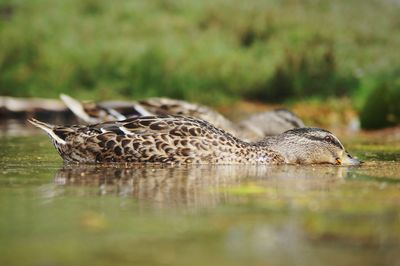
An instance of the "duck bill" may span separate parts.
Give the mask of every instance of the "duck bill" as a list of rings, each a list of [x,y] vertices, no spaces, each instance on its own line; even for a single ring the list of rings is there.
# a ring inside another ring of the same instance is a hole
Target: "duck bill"
[[[360,165],[362,163],[361,161],[357,159],[352,157],[349,153],[344,153],[344,155],[338,161],[338,163],[339,165],[348,166]]]

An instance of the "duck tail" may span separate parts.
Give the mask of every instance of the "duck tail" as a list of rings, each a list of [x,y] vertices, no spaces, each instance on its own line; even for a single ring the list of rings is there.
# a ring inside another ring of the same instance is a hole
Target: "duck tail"
[[[81,102],[65,94],[60,94],[60,97],[61,99],[64,103],[77,117],[81,119],[87,123],[89,123],[93,122],[91,118],[85,110]]]
[[[30,119],[28,119],[28,122],[37,127],[43,130],[50,135],[51,138],[59,144],[64,144],[67,142],[59,136],[55,131],[55,126],[53,125],[42,122],[33,118]]]

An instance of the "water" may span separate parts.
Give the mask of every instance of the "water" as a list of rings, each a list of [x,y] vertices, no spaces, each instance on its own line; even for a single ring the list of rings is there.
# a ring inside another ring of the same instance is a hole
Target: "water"
[[[289,265],[400,265],[400,145],[361,146],[351,142],[348,148],[366,162],[363,166],[354,168],[331,166],[254,166],[128,167],[123,165],[83,166],[74,165],[64,166],[47,137],[37,133],[26,136],[0,138],[0,265]]]

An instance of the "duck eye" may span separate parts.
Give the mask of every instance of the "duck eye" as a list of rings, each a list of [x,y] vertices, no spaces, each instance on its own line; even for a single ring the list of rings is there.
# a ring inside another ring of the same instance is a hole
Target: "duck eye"
[[[333,142],[333,140],[331,136],[325,136],[324,140],[329,142]]]

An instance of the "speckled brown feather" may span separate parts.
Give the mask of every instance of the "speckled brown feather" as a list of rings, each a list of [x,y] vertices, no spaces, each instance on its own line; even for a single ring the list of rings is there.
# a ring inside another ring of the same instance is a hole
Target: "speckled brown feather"
[[[60,138],[62,143],[52,140],[60,154],[66,162],[95,163],[108,162],[157,163],[204,164],[208,163],[215,164],[272,164],[283,163],[284,159],[280,154],[260,145],[256,145],[245,142],[203,120],[180,116],[149,116],[126,119],[118,122],[109,122],[87,126],[73,126],[69,127],[57,126],[52,126],[51,130]],[[36,121],[31,122],[36,125]]]
[[[218,128],[222,128],[227,131],[235,134],[237,130],[236,125],[219,113],[205,106],[187,102],[187,101],[165,98],[150,98],[134,102],[101,102],[97,103],[93,102],[81,102],[65,94],[61,94],[60,96],[64,103],[80,118],[87,123],[98,123],[122,120],[134,117],[142,116],[161,115],[180,115],[193,117],[208,121]]]
[[[67,95],[62,94],[60,97],[69,108],[82,120],[89,124],[100,123],[110,121],[115,121],[122,120],[133,117],[156,115],[180,115],[193,117],[208,121],[215,126],[224,130],[242,139],[249,140],[259,140],[266,136],[276,135],[293,128],[304,127],[304,125],[300,118],[288,110],[284,109],[278,109],[256,114],[247,118],[236,124],[231,121],[221,114],[210,108],[205,106],[181,100],[166,98],[150,98],[134,102],[125,101],[97,102],[99,103],[87,102],[81,102]]]
[[[151,98],[139,101],[140,105],[150,112],[157,115],[179,115],[193,117],[210,122],[212,124],[217,128],[221,128],[227,131],[236,136],[239,134],[238,129],[235,124],[225,117],[219,113],[205,106],[184,101],[180,100],[165,98]]]

